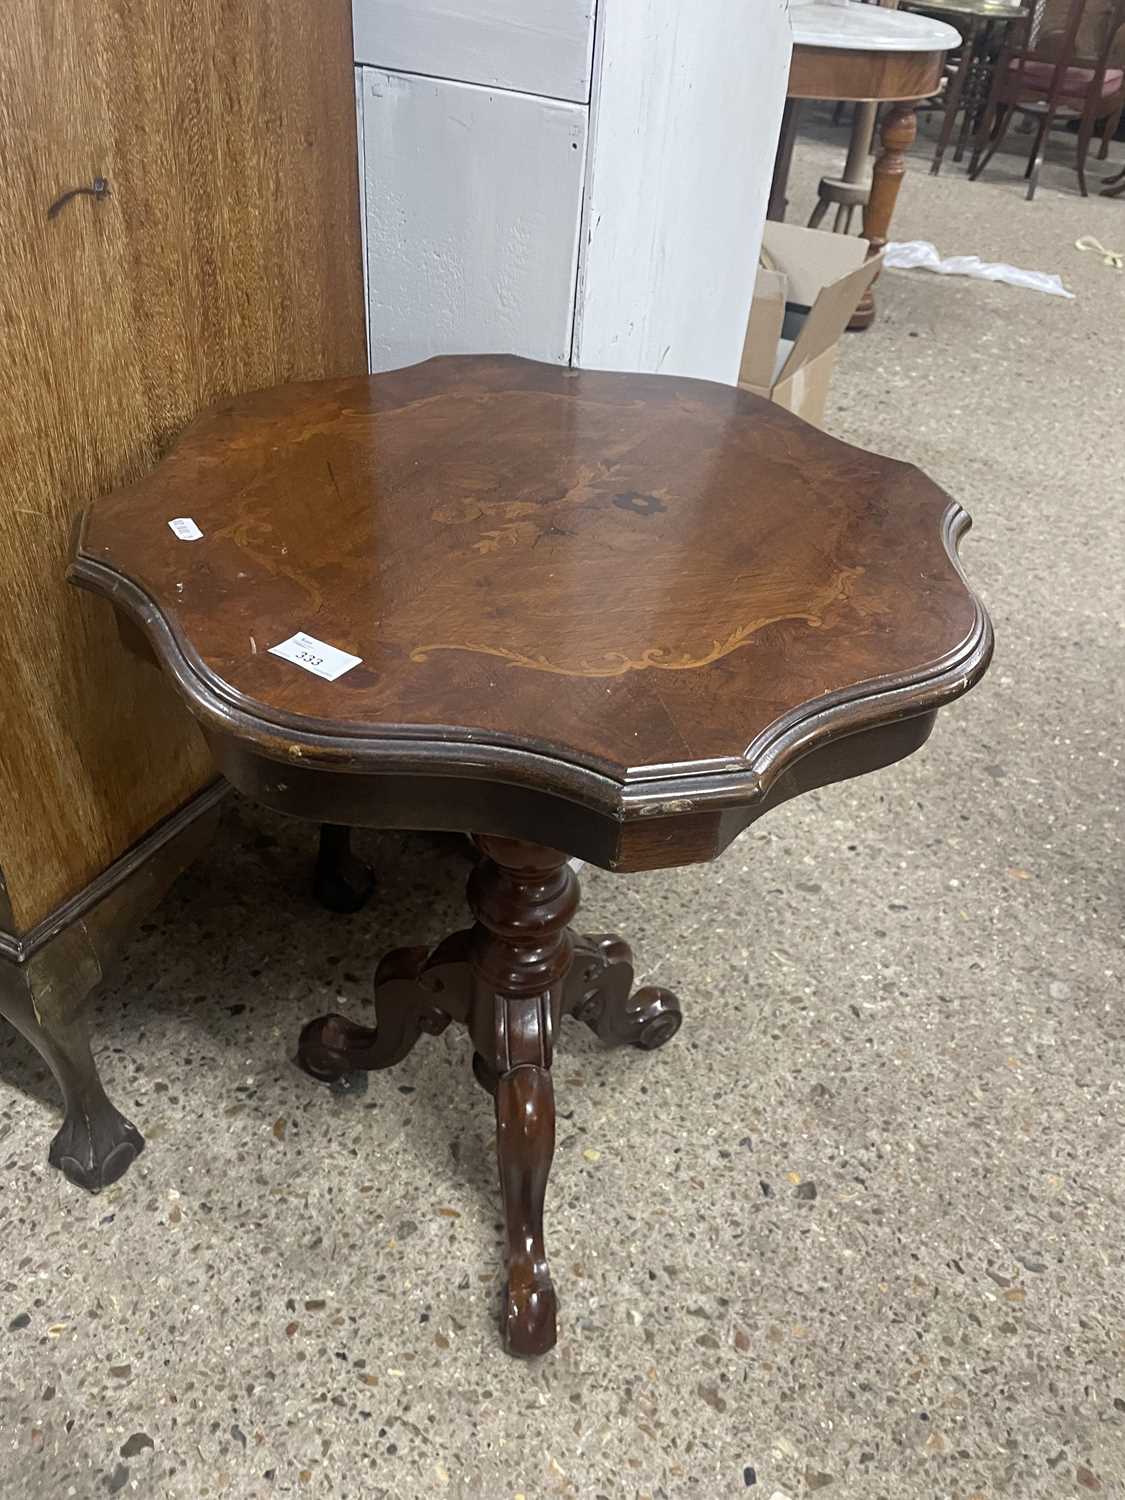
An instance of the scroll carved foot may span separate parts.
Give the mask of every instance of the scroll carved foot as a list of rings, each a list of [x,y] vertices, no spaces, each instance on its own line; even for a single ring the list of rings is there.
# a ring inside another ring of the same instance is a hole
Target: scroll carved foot
[[[297,1060],[302,1069],[321,1082],[334,1082],[348,1073],[388,1068],[406,1057],[422,1034],[438,1035],[455,1019],[466,1019],[469,981],[465,932],[446,939],[432,954],[424,946],[394,950],[378,964],[374,988],[376,1027],[365,1026],[335,1012],[310,1021],[302,1030],[297,1049]]]
[[[501,1317],[501,1332],[506,1349],[516,1356],[531,1357],[546,1353],[556,1344],[557,1299],[546,1256],[543,1221],[546,1187],[555,1145],[555,1114],[553,1086],[549,1069],[525,1064],[502,1076],[496,1084],[497,1151],[507,1233],[507,1277]]]
[[[608,1045],[629,1045],[652,1051],[668,1042],[680,1028],[683,1016],[678,998],[671,992],[659,987],[644,987],[632,993],[634,970],[631,948],[622,939],[611,934],[576,938],[574,961],[568,981],[564,1007]]]
[[[367,903],[375,887],[375,876],[371,866],[357,857],[351,849],[351,829],[342,825],[324,824],[321,828],[318,854],[314,871],[313,890],[315,899],[328,910],[344,914],[356,913]]]

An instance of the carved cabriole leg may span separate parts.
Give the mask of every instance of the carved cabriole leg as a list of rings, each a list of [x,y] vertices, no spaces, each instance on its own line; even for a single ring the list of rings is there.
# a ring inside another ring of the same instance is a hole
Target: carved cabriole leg
[[[871,187],[863,218],[863,232],[869,246],[869,255],[877,254],[888,241],[891,220],[901,181],[906,169],[905,154],[915,139],[917,126],[914,105],[896,102],[890,109],[880,127],[881,151],[874,164]],[[869,286],[848,326],[852,330],[864,329],[871,325],[875,314],[873,291]]]
[[[110,1102],[101,1084],[91,1052],[84,1008],[136,927],[182,871],[205,849],[216,829],[227,786],[218,782],[199,793],[101,874],[89,887],[43,922],[49,932],[37,940],[34,932],[25,938],[31,951],[17,964],[0,957],[0,1013],[26,1037],[49,1065],[65,1097],[65,1121],[50,1147],[48,1160],[76,1184],[94,1193],[121,1177],[145,1146],[142,1135]]]
[[[71,1181],[95,1194],[122,1176],[145,1146],[138,1129],[115,1108],[103,1089],[90,1048],[88,1022],[79,1009],[69,1016],[38,1017],[29,990],[21,975],[10,980],[0,975],[0,1012],[36,1049],[50,1067],[63,1094],[65,1110],[64,1122],[50,1145],[48,1160]]]
[[[545,1189],[554,1151],[555,1115],[551,1068],[554,1034],[562,1013],[564,982],[571,965],[574,941],[567,927],[579,904],[578,881],[562,853],[505,839],[484,837],[477,840],[485,856],[469,880],[469,903],[477,920],[470,946],[473,994],[470,1027],[477,1058],[477,1077],[495,1089],[498,1166],[505,1211],[508,1264],[500,1330],[507,1350],[522,1357],[544,1354],[555,1345],[557,1301],[546,1258],[543,1223]]]

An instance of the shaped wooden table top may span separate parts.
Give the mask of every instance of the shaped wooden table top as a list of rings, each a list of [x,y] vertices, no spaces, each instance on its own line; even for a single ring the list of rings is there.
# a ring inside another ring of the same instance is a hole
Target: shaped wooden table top
[[[480,827],[484,783],[525,786],[536,805],[509,809],[491,830],[551,841],[612,868],[713,856],[763,807],[792,794],[797,759],[855,731],[925,715],[966,690],[985,669],[992,639],[987,619],[953,558],[966,514],[916,469],[845,445],[739,389],[671,377],[582,372],[506,357],[446,357],[381,376],[286,386],[221,403],[194,421],[149,478],[98,501],[81,525],[71,576],[132,612],[203,726],[230,778],[281,809],[321,817],[307,773],[312,768],[440,776],[429,817],[413,795],[400,814],[422,826]],[[361,660],[331,682],[270,651],[299,631]],[[630,822],[698,815],[663,861],[649,838],[622,834]],[[394,809],[356,781],[338,820],[384,824]],[[879,763],[905,752],[902,732],[863,749]],[[188,517],[203,536],[181,541],[168,522]],[[569,808],[544,809],[543,793],[569,799]]]
[[[512,1353],[541,1355],[555,1344],[557,1300],[544,1244],[544,1200],[554,1145],[553,1046],[566,1014],[585,1022],[604,1042],[654,1050],[680,1028],[680,1001],[665,988],[634,989],[631,950],[619,937],[575,932],[578,885],[568,854],[624,870],[710,859],[766,808],[807,788],[889,764],[925,741],[940,705],[966,691],[987,667],[992,631],[953,558],[965,514],[917,470],[843,445],[770,404],[733,388],[669,377],[584,373],[504,357],[447,358],[373,378],[284,387],[221,404],[194,423],[148,480],[100,501],[83,520],[71,574],[131,613],[205,729],[219,765],[243,791],[285,812],[332,823],[474,831],[483,857],[468,882],[474,925],[437,945],[391,953],[375,974],[374,1028],[337,1014],[311,1020],[297,1046],[302,1066],[322,1081],[396,1064],[419,1039],[457,1022],[469,1028],[476,1076],[494,1097],[508,1259],[501,1328]]]

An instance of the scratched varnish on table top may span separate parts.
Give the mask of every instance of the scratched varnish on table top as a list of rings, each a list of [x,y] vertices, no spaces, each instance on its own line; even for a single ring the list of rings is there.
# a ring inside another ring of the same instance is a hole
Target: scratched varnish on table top
[[[619,774],[648,766],[735,762],[776,722],[826,696],[859,698],[898,679],[919,684],[979,649],[983,615],[953,559],[964,513],[917,469],[846,445],[739,389],[689,379],[575,371],[508,357],[446,357],[384,375],[286,386],[222,402],[193,422],[151,476],[98,502],[86,518],[77,562],[123,575],[167,625],[185,677],[278,726],[323,722],[381,736],[444,733],[530,747]],[[299,630],[362,660],[330,683],[269,652]],[[180,541],[167,522],[190,516],[203,537]]]

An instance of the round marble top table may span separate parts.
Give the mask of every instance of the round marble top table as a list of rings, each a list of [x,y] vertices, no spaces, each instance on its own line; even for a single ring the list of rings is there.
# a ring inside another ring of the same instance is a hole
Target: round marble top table
[[[954,27],[939,20],[878,6],[835,0],[793,0],[790,13],[794,46],[856,51],[924,52],[938,51],[943,53],[960,44],[960,35]]]
[[[939,89],[945,53],[960,44],[960,33],[945,21],[847,0],[794,0],[790,13],[794,42],[784,115],[767,216],[784,219],[786,186],[795,133],[798,100],[819,99],[894,103],[881,124],[881,146],[863,208],[863,233],[873,255],[887,243],[893,209],[905,167],[905,154],[917,132],[912,103],[930,96]],[[866,328],[874,318],[874,301],[870,287],[848,327]],[[861,166],[866,154],[866,139],[861,152],[849,153],[849,165]]]
[[[960,15],[970,15],[1000,19],[1022,19],[1027,13],[1027,6],[1020,0],[901,0],[908,5],[916,4],[922,9]]]

